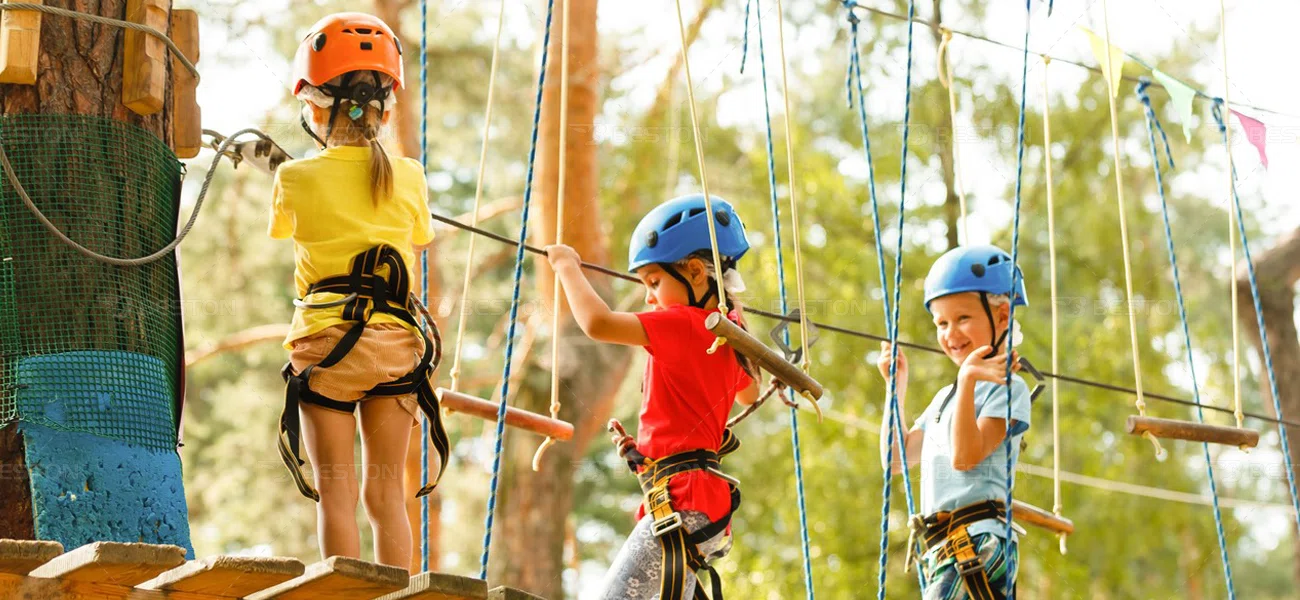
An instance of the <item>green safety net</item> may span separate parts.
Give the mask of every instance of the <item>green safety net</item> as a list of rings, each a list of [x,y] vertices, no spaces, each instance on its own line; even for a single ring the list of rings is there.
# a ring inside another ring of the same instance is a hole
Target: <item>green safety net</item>
[[[77,252],[44,227],[23,203],[7,177],[0,175],[0,426],[22,420],[61,430],[86,432],[156,449],[176,449],[183,354],[179,285],[175,252],[144,266],[124,267],[103,263]],[[182,167],[171,150],[149,131],[109,118],[80,115],[32,114],[0,117],[0,140],[22,186],[45,216],[70,239],[100,254],[124,258],[142,257],[167,245],[176,234]]]

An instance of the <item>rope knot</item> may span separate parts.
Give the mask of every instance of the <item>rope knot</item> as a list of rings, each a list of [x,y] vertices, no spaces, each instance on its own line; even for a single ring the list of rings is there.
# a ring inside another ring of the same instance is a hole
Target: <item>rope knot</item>
[[[842,3],[847,12],[847,18],[848,22],[855,26],[859,24],[861,20],[854,9],[858,6],[855,0],[843,0]]]
[[[1214,117],[1220,133],[1222,134],[1226,133],[1227,126],[1223,114],[1222,109],[1226,102],[1221,98],[1216,97],[1212,99],[1212,114]]]

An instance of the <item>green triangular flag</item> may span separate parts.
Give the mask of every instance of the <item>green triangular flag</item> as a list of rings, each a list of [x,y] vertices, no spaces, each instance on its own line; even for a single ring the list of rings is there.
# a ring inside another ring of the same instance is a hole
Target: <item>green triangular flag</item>
[[[1079,28],[1088,36],[1091,47],[1108,85],[1113,97],[1118,97],[1119,85],[1123,77],[1123,70],[1126,58],[1126,54],[1122,49],[1110,44],[1110,61],[1107,60],[1107,46],[1104,40],[1088,29],[1081,26]]]
[[[1197,94],[1194,89],[1177,79],[1157,69],[1153,69],[1152,73],[1155,78],[1167,91],[1171,99],[1171,103],[1177,114],[1179,120],[1182,124],[1186,140],[1191,142],[1192,130],[1193,101]]]

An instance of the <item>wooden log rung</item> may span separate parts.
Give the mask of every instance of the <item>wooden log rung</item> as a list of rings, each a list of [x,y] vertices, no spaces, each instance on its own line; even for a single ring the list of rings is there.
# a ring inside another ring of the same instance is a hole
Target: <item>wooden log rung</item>
[[[802,395],[809,395],[815,399],[820,399],[824,391],[822,385],[798,367],[789,362],[749,333],[726,318],[720,312],[713,312],[706,319],[705,325],[713,333],[725,339],[727,343],[798,393]]]
[[[302,562],[292,558],[218,556],[190,562],[165,572],[153,579],[137,586],[138,589],[188,593],[214,599],[221,598],[239,598],[281,584],[304,574],[305,568]]]
[[[121,586],[133,586],[149,580],[185,562],[185,550],[177,546],[136,543],[97,542],[80,547],[53,559],[28,573],[32,577],[59,579],[66,581],[98,582]]]
[[[425,572],[412,577],[406,589],[384,596],[377,600],[486,600],[488,596],[487,583],[480,579],[441,573]]]
[[[1260,435],[1257,431],[1241,428],[1133,415],[1128,418],[1126,426],[1127,432],[1134,435],[1149,433],[1158,438],[1213,443],[1241,447],[1252,448],[1258,445]]]
[[[546,600],[543,598],[514,588],[502,587],[491,589],[487,595],[488,600]]]
[[[1075,530],[1072,520],[1064,517],[1060,517],[1053,513],[1013,498],[1012,514],[1015,521],[1044,529],[1059,534],[1073,534]]]
[[[574,428],[570,423],[513,407],[507,407],[506,418],[507,425],[562,441],[570,440],[573,436]],[[499,404],[469,395],[439,387],[435,392],[442,407],[490,421],[496,421]]]
[[[14,575],[27,575],[28,573],[62,554],[64,549],[60,543],[52,541],[16,540],[0,539],[0,573]]]
[[[324,561],[307,566],[303,575],[262,591],[246,596],[247,600],[345,600],[374,599],[406,588],[410,577],[406,570],[345,557],[333,556]]]

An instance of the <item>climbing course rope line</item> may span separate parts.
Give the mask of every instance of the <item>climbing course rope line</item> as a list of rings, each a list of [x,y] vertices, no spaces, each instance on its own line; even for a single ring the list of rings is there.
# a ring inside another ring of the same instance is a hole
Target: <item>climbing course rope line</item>
[[[1170,223],[1169,212],[1155,132],[1159,130],[1171,172],[1175,168],[1165,131],[1154,111],[1147,90],[1149,83],[1144,80],[1138,84],[1136,92],[1143,105],[1155,177],[1161,204],[1161,210],[1182,330],[1187,356],[1187,360],[1195,401],[1200,404],[1200,396],[1189,326]],[[1203,452],[1211,494],[1220,554],[1229,598],[1236,598],[1222,517],[1213,465],[1208,443],[1202,442]],[[1198,422],[1205,423],[1204,410],[1197,407]]]
[[[1234,170],[1231,193],[1248,274],[1263,360],[1268,377],[1274,410],[1279,422],[1279,431],[1281,451],[1284,461],[1289,490],[1297,524],[1300,528],[1300,500],[1297,495],[1294,469],[1292,464],[1289,438],[1286,427],[1282,426],[1283,413],[1278,386],[1262,310],[1257,278],[1250,249],[1239,197],[1235,185],[1236,175]],[[1213,105],[1212,113],[1225,144],[1225,151],[1230,152],[1227,130],[1226,117],[1220,108],[1227,105],[1220,100]]]
[[[953,77],[951,62],[948,58],[948,50],[952,37],[952,31],[946,27],[941,27],[942,39],[938,52],[938,65],[937,69],[940,83],[944,86],[948,93],[950,125],[950,135],[952,142],[954,179],[959,201],[961,241],[969,244],[967,198],[965,193],[960,155],[960,145],[957,133],[957,110],[955,82]]]
[[[428,109],[429,103],[428,86],[428,0],[421,0],[421,38],[420,71],[421,109],[420,158],[424,180],[427,181],[428,167]],[[429,497],[426,495],[420,498],[421,514],[421,538],[420,542],[421,572],[428,572],[430,562],[429,533]],[[429,478],[430,422],[426,419],[421,419],[421,485],[427,485]],[[421,293],[423,305],[428,306],[428,248],[421,252]],[[456,362],[459,362],[461,340],[464,332],[459,332],[457,338],[457,351]],[[474,217],[477,218],[477,204]]]
[[[1238,271],[1236,256],[1236,231],[1234,211],[1228,210],[1230,281],[1231,323],[1233,358],[1232,370],[1234,413],[1238,429],[1242,427],[1241,399],[1240,348],[1240,338],[1238,288]],[[1220,0],[1221,16],[1220,28],[1222,55],[1222,69],[1224,83],[1223,100],[1224,106],[1228,106],[1229,94],[1226,13],[1223,0]],[[1235,192],[1235,168],[1232,154],[1230,150],[1227,154],[1228,169],[1229,199]],[[1232,128],[1225,128],[1224,133],[1228,149],[1232,147]]]
[[[1007,294],[1014,299],[1016,286],[1022,276],[1018,267],[1018,251],[1022,200],[1027,92],[1028,51],[1032,13],[1032,0],[1025,0],[1025,28],[1022,55],[1022,72],[1018,121],[1017,170],[1014,195],[1013,226],[1011,250],[1012,278]],[[1006,354],[1006,391],[1007,409],[1005,422],[1007,431],[1003,443],[1006,455],[1005,540],[1012,540],[1014,467],[1010,432],[1012,420],[1012,368],[1015,363],[1012,358],[1016,342],[1014,336],[1008,334]],[[1016,303],[1012,300],[1009,304],[1008,329],[1014,327]],[[1011,587],[1010,599],[1015,597],[1015,586]]]
[[[1116,185],[1122,252],[1124,262],[1126,310],[1128,316],[1136,395],[1136,407],[1140,415],[1145,416],[1146,405],[1144,399],[1142,383],[1142,374],[1137,329],[1136,312],[1133,308],[1132,264],[1130,254],[1127,221],[1121,165],[1120,136],[1118,120],[1116,95],[1119,83],[1112,74],[1107,80],[1107,97],[1109,105],[1112,138],[1113,164]],[[1111,44],[1107,0],[1103,0],[1104,25],[1106,50],[1106,64],[1113,64],[1112,55],[1114,48]],[[1157,459],[1163,461],[1168,455],[1156,437],[1148,431],[1143,434],[1155,447]]]
[[[560,85],[558,159],[558,179],[556,205],[555,244],[564,244],[566,192],[568,120],[570,5],[570,0],[563,1],[560,47],[561,58]],[[551,329],[551,349],[550,398],[549,411],[552,419],[558,419],[561,408],[560,396],[560,321],[564,296],[558,272],[553,272],[553,295]],[[548,435],[536,451],[531,465],[534,472],[541,471],[541,461],[547,450],[557,441]]]
[[[486,513],[484,538],[481,558],[479,579],[486,580],[494,515],[496,505],[503,448],[506,409],[509,396],[510,376],[517,325],[520,294],[530,208],[533,190],[532,184],[534,172],[543,94],[549,54],[549,45],[555,0],[548,0],[541,60],[538,76],[529,155],[513,279],[513,287],[506,341],[505,361],[503,367],[501,399],[496,420],[495,445],[490,491]]]
[[[1042,56],[1044,69],[1043,84],[1043,110],[1044,134],[1043,149],[1048,231],[1049,259],[1049,280],[1051,300],[1051,362],[1053,371],[1059,370],[1059,321],[1055,231],[1054,183],[1053,178],[1050,107],[1051,103],[1048,73],[1051,57]],[[1063,505],[1060,474],[1060,458],[1061,442],[1059,422],[1059,381],[1054,378],[1051,383],[1052,409],[1053,470],[1053,513],[1059,518],[1063,518]],[[1061,555],[1067,551],[1065,534],[1058,534]]]
[[[700,176],[700,182],[705,201],[706,211],[710,216],[707,220],[713,261],[716,272],[716,283],[721,289],[724,280],[723,266],[718,248],[716,228],[711,196],[709,190],[703,149],[703,145],[690,67],[686,27],[680,0],[675,1],[681,44],[681,56],[684,72],[694,139],[694,145]],[[728,312],[726,294],[719,294],[718,310],[725,318]],[[708,352],[712,353],[723,342],[725,338],[717,337]]]
[[[907,57],[905,83],[905,97],[900,164],[900,192],[895,263],[892,314],[886,318],[891,354],[889,373],[889,408],[891,425],[887,434],[887,458],[883,476],[883,497],[881,517],[881,539],[879,553],[878,586],[878,600],[885,600],[888,556],[889,514],[891,497],[893,450],[896,439],[899,447],[905,474],[907,470],[905,430],[901,421],[897,383],[898,345],[903,257],[903,245],[906,208],[908,143],[910,131],[910,116],[912,91],[913,49],[915,0],[908,0],[908,11]],[[909,480],[906,485],[909,519],[914,512]],[[855,59],[855,74],[861,95],[860,59]],[[888,287],[882,287],[883,296],[889,296]],[[918,580],[923,582],[923,578],[918,567]],[[881,241],[878,234],[876,240],[878,249]],[[860,104],[865,100],[859,97]]]
[[[768,93],[764,38],[761,21],[761,0],[751,0],[746,3],[745,38],[743,45],[741,69],[742,74],[747,56],[748,24],[751,4],[758,14],[756,18],[761,79],[765,112],[765,126],[769,193],[771,204],[777,266],[777,280],[782,314],[788,314],[789,309],[784,268],[784,255],[781,234],[780,210],[778,200],[770,101]],[[790,424],[799,516],[806,599],[811,600],[815,599],[815,592],[807,517],[806,498],[803,476],[797,405],[791,405],[790,409]],[[791,340],[788,326],[783,331],[783,340],[788,348]],[[800,339],[806,356],[808,346],[807,337]],[[784,396],[790,393],[788,389],[783,389],[779,392]]]

